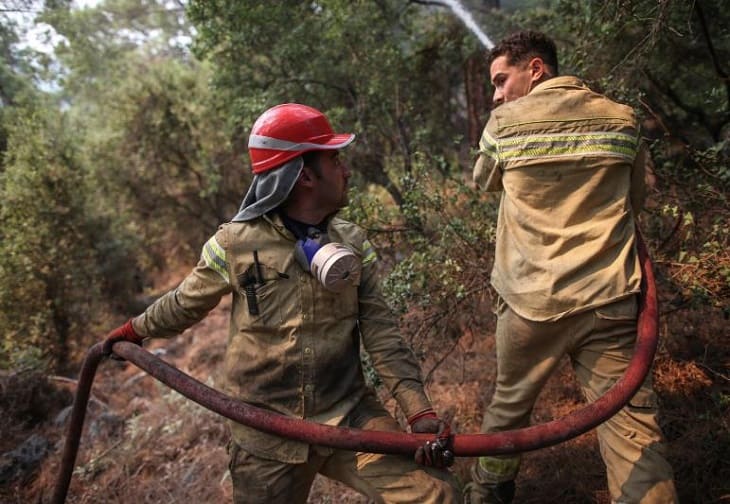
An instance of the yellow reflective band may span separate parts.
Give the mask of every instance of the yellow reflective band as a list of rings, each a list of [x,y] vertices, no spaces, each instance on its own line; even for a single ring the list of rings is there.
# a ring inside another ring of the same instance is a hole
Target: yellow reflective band
[[[501,139],[497,142],[503,147],[524,143],[526,140],[540,142],[552,142],[556,140],[566,142],[573,142],[592,139],[611,140],[618,140],[633,145],[638,144],[638,137],[624,133],[612,132],[591,132],[587,133],[572,133],[540,135],[528,135]]]
[[[557,147],[538,149],[525,149],[515,152],[507,152],[503,153],[502,159],[506,161],[511,160],[519,160],[532,159],[542,157],[564,157],[590,155],[604,155],[625,158],[629,160],[633,160],[636,153],[635,149],[606,145],[595,145],[593,146],[581,146]]]
[[[520,121],[513,123],[507,123],[500,125],[505,129],[537,124],[542,125],[552,123],[580,123],[585,121],[588,119],[594,122],[599,121],[603,124],[614,124],[620,126],[626,126],[627,124],[626,119],[624,118],[613,116],[597,116],[588,118],[584,117],[576,117],[572,118],[568,117],[557,118],[550,120],[543,118],[538,120],[528,121]]]
[[[494,160],[498,160],[498,147],[497,142],[488,132],[484,131],[479,143],[480,151],[481,153],[490,157],[494,159]]]
[[[375,251],[372,245],[368,239],[363,242],[362,254],[363,258],[362,263],[364,265],[371,263],[377,260],[377,256]]]
[[[228,271],[227,271],[225,250],[219,245],[215,237],[211,237],[206,243],[203,248],[202,257],[208,267],[216,272],[228,283],[230,283]]]
[[[499,149],[500,157],[504,160],[522,160],[543,157],[560,157],[594,155],[602,155],[626,158],[632,161],[637,153],[638,141],[636,137],[620,133],[602,132],[601,133],[538,135],[509,138],[499,141]]]

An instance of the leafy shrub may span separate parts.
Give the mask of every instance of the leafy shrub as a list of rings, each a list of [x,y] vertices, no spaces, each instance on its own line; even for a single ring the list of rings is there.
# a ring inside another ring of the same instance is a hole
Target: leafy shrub
[[[404,200],[400,209],[389,207],[376,199],[360,196],[352,205],[349,216],[358,220],[370,230],[381,256],[383,268],[390,272],[384,282],[384,291],[389,304],[402,318],[403,334],[423,360],[428,359],[431,370],[448,355],[466,329],[477,332],[486,330],[491,324],[489,279],[493,254],[497,199],[474,189],[469,176],[443,159],[416,154],[411,173],[400,180]],[[435,164],[441,164],[447,174],[433,168]]]
[[[0,366],[21,367],[30,355],[39,366],[44,360],[54,369],[67,365],[71,356],[90,342],[89,330],[105,311],[100,294],[106,289],[104,270],[115,265],[99,252],[108,242],[105,223],[90,213],[86,203],[87,188],[84,173],[78,160],[73,139],[66,128],[62,116],[51,111],[42,112],[33,107],[15,110],[13,120],[8,123],[8,147],[0,175],[0,339]]]

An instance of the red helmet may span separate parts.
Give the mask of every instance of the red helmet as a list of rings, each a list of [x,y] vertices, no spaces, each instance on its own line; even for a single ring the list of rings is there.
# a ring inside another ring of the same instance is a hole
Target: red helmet
[[[248,144],[253,173],[258,174],[277,167],[290,160],[306,152],[317,150],[341,149],[351,143],[355,137],[354,133],[336,134],[323,113],[311,107],[299,104],[288,103],[275,106],[267,110],[257,119],[252,128]]]

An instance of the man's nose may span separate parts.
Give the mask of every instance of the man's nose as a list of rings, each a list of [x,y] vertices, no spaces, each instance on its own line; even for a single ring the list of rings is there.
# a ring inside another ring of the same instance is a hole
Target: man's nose
[[[502,104],[504,100],[504,95],[502,91],[496,90],[495,90],[492,101],[493,102],[493,106],[495,107]]]

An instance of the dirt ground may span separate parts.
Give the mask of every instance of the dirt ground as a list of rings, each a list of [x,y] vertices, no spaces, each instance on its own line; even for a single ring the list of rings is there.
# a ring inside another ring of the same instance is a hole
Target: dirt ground
[[[67,503],[94,503],[231,502],[230,480],[226,473],[227,424],[221,418],[177,394],[127,362],[103,361],[93,388],[80,449]],[[730,434],[730,346],[726,320],[720,310],[706,308],[699,310],[677,310],[663,317],[660,346],[654,369],[657,391],[663,404],[661,422],[667,436],[681,502],[692,503],[730,503]],[[1,375],[3,406],[0,442],[3,463],[7,466],[10,453],[35,434],[48,441],[41,461],[3,479],[0,485],[0,502],[17,503],[49,502],[58,472],[69,403],[76,386],[73,379],[13,376]],[[609,503],[604,471],[593,431],[568,442],[525,454],[517,485],[516,503]],[[492,392],[495,370],[494,341],[491,335],[464,334],[455,348],[433,375],[428,389],[437,409],[451,418],[457,433],[478,433],[482,411]],[[202,322],[171,341],[156,341],[148,348],[187,373],[213,386],[224,351],[230,307],[223,303]],[[533,416],[533,423],[543,423],[576,410],[583,402],[567,361],[545,387]],[[367,503],[361,495],[325,478],[317,478],[309,496],[309,503]],[[465,482],[471,459],[458,459],[452,470]],[[398,417],[395,402],[389,399],[386,406]]]

